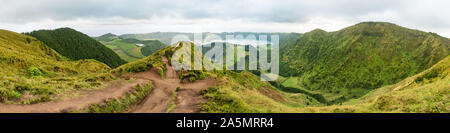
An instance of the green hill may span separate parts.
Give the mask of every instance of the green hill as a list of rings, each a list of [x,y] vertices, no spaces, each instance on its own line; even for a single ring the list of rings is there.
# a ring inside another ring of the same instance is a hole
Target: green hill
[[[103,83],[99,80],[107,80],[112,77],[103,73],[109,71],[110,67],[102,63],[95,60],[86,60],[70,61],[40,41],[33,37],[4,30],[0,30],[0,103],[21,103],[28,104],[42,102],[76,94],[75,91],[85,89],[91,89],[99,87]]]
[[[61,29],[49,30],[44,30],[34,31],[30,33],[26,33],[26,34],[34,37],[44,42],[44,43],[64,56],[74,60],[85,59],[94,59],[104,63],[111,67],[117,67],[125,63],[119,56],[110,49],[109,49],[99,42],[82,33],[72,29],[68,28],[59,28]]]
[[[328,32],[318,29],[304,34],[298,39],[296,43],[285,47],[286,51],[281,56],[281,68],[288,66],[291,69],[282,69],[282,74],[290,74],[282,76],[292,76],[297,80],[293,86],[297,86],[299,89],[321,93],[330,101],[339,102],[352,98],[357,98],[376,88],[396,83],[407,77],[414,75],[432,66],[449,54],[450,46],[450,40],[433,33],[428,33],[405,28],[394,24],[378,22],[365,22],[334,32]]]

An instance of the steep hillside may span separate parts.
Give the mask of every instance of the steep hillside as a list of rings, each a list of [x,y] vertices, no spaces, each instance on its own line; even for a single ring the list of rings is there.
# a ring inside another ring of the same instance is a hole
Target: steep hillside
[[[74,60],[85,59],[94,59],[104,63],[113,68],[117,67],[125,63],[119,56],[110,49],[109,49],[99,42],[82,33],[72,29],[68,28],[59,28],[61,29],[49,30],[44,30],[34,31],[30,33],[26,33],[26,34],[34,37],[41,41],[64,56]]]
[[[4,30],[0,30],[0,103],[22,103],[27,104],[48,101],[58,98],[65,97],[76,94],[73,91],[87,89],[94,89],[102,85],[102,80],[110,80],[112,77],[108,74],[103,73],[109,71],[110,67],[100,62],[93,60],[86,60],[70,61],[40,41],[33,37]]]
[[[429,33],[413,30],[398,26],[394,24],[378,22],[365,22],[341,30],[336,32],[326,32],[319,29],[306,33],[299,38],[296,43],[285,47],[286,51],[281,55],[281,62],[291,68],[290,72],[282,76],[292,76],[298,80],[296,87],[304,90],[322,93],[331,102],[338,103],[351,98],[357,98],[376,88],[396,83],[405,78],[416,74],[432,66],[449,54],[450,46],[450,40],[437,35],[433,33]]]

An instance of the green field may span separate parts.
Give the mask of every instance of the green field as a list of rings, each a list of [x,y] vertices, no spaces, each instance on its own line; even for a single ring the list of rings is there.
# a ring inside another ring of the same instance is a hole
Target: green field
[[[145,57],[165,47],[165,44],[162,43],[157,40],[147,40],[127,39],[123,39],[113,34],[105,34],[105,35],[98,37],[94,37],[99,41],[100,41],[115,52],[124,60],[128,62],[132,62]],[[144,44],[144,46],[138,46],[135,44]]]
[[[117,54],[124,60],[129,62],[133,62],[134,61],[139,60],[139,58],[132,57],[130,56],[122,50],[118,49],[120,50],[114,50],[116,53]]]
[[[127,43],[122,41],[118,39],[116,39],[116,40],[108,42],[107,41],[107,46],[117,47],[115,48],[118,49],[119,49],[129,56],[131,57],[138,58],[142,58],[144,57],[141,52],[141,47],[136,46],[136,44],[131,43]]]

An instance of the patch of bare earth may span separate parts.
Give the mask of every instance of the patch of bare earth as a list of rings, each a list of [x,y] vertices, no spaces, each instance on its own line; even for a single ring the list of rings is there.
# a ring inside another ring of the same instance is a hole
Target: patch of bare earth
[[[201,94],[201,90],[193,89],[188,89],[182,88],[177,90],[177,96],[175,102],[176,107],[169,112],[172,113],[196,113],[201,111],[201,107],[200,107],[199,103],[206,102],[206,99],[203,98]]]

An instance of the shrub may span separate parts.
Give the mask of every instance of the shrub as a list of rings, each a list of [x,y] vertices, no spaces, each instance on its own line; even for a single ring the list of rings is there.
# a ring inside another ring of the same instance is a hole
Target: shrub
[[[39,68],[34,67],[30,67],[28,70],[28,72],[29,76],[33,78],[37,77],[42,76],[42,73]]]
[[[5,102],[3,101],[7,101],[11,99],[16,99],[21,97],[22,96],[21,93],[14,90],[10,90],[0,89],[0,101]]]

